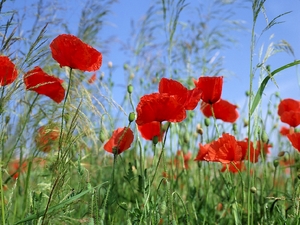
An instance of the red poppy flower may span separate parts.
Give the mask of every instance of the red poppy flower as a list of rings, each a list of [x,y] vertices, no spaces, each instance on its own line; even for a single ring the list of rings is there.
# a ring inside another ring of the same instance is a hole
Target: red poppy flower
[[[295,127],[299,125],[300,123],[300,102],[296,100],[292,99],[285,99],[281,101],[278,106],[278,114],[280,117],[281,121],[288,124],[293,127]]]
[[[10,161],[8,165],[8,172],[13,179],[17,179],[18,178],[20,174],[25,172],[27,168],[27,163],[26,161],[20,162],[19,158],[14,160]]]
[[[219,101],[221,97],[223,82],[223,76],[217,77],[210,77],[204,76],[206,77],[201,77],[197,80],[199,81],[194,81],[195,85],[203,91],[201,99],[206,103],[211,104],[213,104]]]
[[[37,134],[35,138],[35,140],[37,147],[38,150],[46,153],[50,152],[54,145],[57,144],[58,139],[60,135],[60,131],[59,128],[52,124],[50,125],[43,126],[39,128]]]
[[[97,77],[96,78],[96,73],[95,73],[88,79],[88,83],[91,84],[95,82]]]
[[[101,67],[102,63],[102,54],[87,44],[83,42],[75,36],[68,34],[62,34],[57,37],[51,42],[50,46],[52,54],[53,59],[55,59],[60,65],[60,67],[67,66],[73,69],[78,69],[84,71],[96,71]]]
[[[131,129],[127,127],[123,127],[125,128],[119,128],[114,131],[111,138],[110,138],[104,146],[104,150],[111,153],[115,154],[119,154],[128,149],[133,141],[134,137],[133,133]]]
[[[288,134],[287,136],[293,147],[299,151],[300,153],[300,133],[294,133],[292,134]]]
[[[265,154],[269,154],[271,153],[270,149],[272,146],[273,145],[266,143],[261,142],[263,141],[258,141],[257,144],[256,150],[260,152],[261,153]]]
[[[165,93],[155,93],[143,96],[138,104],[136,109],[137,113],[137,117],[136,122],[138,125],[142,125],[151,122],[155,121],[160,122],[164,121],[173,122],[179,122],[183,121],[186,117],[186,111],[183,105],[178,101],[178,97],[174,95],[169,95]]]
[[[290,134],[294,133],[294,128],[292,127],[289,128],[289,127],[282,126],[280,130],[280,134],[283,136],[287,136],[285,135]]]
[[[138,124],[138,129],[141,134],[141,135],[144,139],[152,141],[155,136],[158,137],[158,141],[161,142],[163,137],[163,131],[161,131],[161,123],[156,121],[152,121],[154,122],[147,123],[139,126]]]
[[[227,164],[231,162],[237,162],[242,160],[243,158],[243,154],[241,146],[239,146],[234,136],[230,135],[231,134],[224,133],[220,138],[214,141],[209,144],[204,146],[200,146],[200,151],[203,150],[203,152],[202,153],[198,154],[197,158],[201,159],[202,158],[207,161],[218,162],[220,162],[224,164]],[[207,152],[203,157],[203,154],[206,150]]]
[[[57,103],[60,103],[64,98],[65,94],[65,90],[62,85],[63,81],[57,77],[51,76],[46,73],[39,67],[35,67],[34,69],[28,72],[24,75],[24,82],[27,90],[35,91],[36,93],[47,96],[53,100]]]
[[[213,104],[212,105],[212,106],[214,113],[216,119],[220,119],[225,122],[228,122],[233,123],[238,119],[239,115],[238,111],[235,109],[238,107],[225,100],[221,99],[219,101]],[[211,105],[203,102],[201,104],[201,110],[203,114],[207,117],[212,117]]]
[[[10,84],[16,79],[18,74],[17,75],[17,70],[15,66],[10,60],[7,56],[0,56],[0,86],[4,86]]]
[[[201,89],[197,87],[191,90],[189,90],[185,87],[179,82],[171,79],[163,78],[162,78],[159,84],[159,93],[166,93],[170,95],[175,95],[178,97],[178,101],[183,105],[186,110],[194,110],[201,98],[202,93]]]
[[[206,145],[199,144],[199,150],[197,155],[195,159],[193,160],[196,161],[202,161],[206,160],[204,158],[208,152],[209,150],[209,144],[204,144]]]
[[[252,140],[250,143],[250,161],[253,163],[259,162],[258,161],[260,153],[260,149],[254,149],[254,146]],[[237,141],[238,145],[242,148],[242,160],[248,160],[248,139],[246,139],[242,141]]]

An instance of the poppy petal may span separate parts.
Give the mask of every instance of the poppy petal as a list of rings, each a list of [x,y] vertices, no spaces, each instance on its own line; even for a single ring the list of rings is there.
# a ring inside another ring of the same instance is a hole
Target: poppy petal
[[[10,60],[7,56],[0,56],[0,86],[4,86],[10,84],[16,79],[18,74],[17,75],[17,70],[15,66]]]
[[[52,76],[51,76],[46,73],[39,67],[36,67],[32,70],[27,72],[24,76],[24,82],[27,90],[35,91],[36,93],[47,96],[53,100],[57,103],[60,103],[64,98],[65,94],[65,90],[62,85],[63,81],[56,77]]]
[[[186,112],[184,106],[180,104],[176,96],[171,96],[165,93],[152,93],[154,94],[144,95],[141,99],[136,108],[137,114],[136,124],[141,125],[151,122],[155,121],[160,122],[166,121],[171,122],[179,122],[183,121],[186,117]]]
[[[134,137],[132,130],[128,127],[123,127],[125,128],[119,128],[114,131],[111,138],[108,140],[104,146],[104,150],[111,153],[115,154],[119,154],[128,149],[133,141]]]
[[[239,115],[238,111],[235,109],[238,107],[225,100],[221,99],[219,101],[213,104],[212,105],[212,106],[214,113],[216,119],[220,119],[225,122],[228,122],[233,123],[238,119]],[[201,104],[201,110],[203,114],[207,117],[212,117],[211,105],[210,105],[203,102]]]
[[[212,77],[204,76],[206,77],[201,77],[196,81],[194,82],[196,86],[202,90],[202,95],[201,99],[206,103],[211,104],[213,104],[219,101],[221,97],[222,92],[223,80],[223,76],[217,77]]]
[[[158,138],[158,141],[161,142],[162,140],[163,135],[163,131],[161,131],[161,123],[156,121],[152,121],[154,122],[147,123],[139,126],[138,124],[138,129],[141,134],[141,135],[144,139],[152,141],[155,136],[159,137]]]
[[[293,147],[299,151],[300,153],[300,133],[293,133],[291,134],[287,134],[287,136]]]
[[[189,90],[185,87],[179,82],[171,79],[163,78],[160,80],[159,87],[159,93],[166,93],[170,95],[176,95],[180,104],[184,105],[185,110],[194,110],[196,107],[201,98],[202,94],[202,90],[201,89],[197,87],[191,90]]]
[[[73,35],[67,34],[61,34],[52,41],[50,45],[52,56],[60,65],[60,67],[67,66],[74,69],[78,69],[84,71],[96,71],[101,67],[102,63],[102,54],[95,49],[80,40],[80,39]]]

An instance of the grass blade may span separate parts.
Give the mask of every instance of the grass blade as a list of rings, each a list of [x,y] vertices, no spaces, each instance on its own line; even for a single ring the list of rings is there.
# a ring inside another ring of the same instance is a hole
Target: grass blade
[[[263,92],[267,84],[271,77],[272,79],[273,77],[273,76],[281,71],[294,66],[300,64],[300,60],[297,60],[293,62],[285,65],[275,70],[268,75],[270,76],[266,76],[262,82],[256,94],[250,111],[250,115],[252,115],[257,106],[260,101],[262,97]]]

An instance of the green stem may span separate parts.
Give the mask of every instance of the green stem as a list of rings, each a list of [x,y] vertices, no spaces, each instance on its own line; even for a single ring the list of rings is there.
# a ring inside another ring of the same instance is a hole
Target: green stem
[[[0,186],[1,202],[1,211],[2,217],[1,215],[2,220],[2,224],[5,224],[5,211],[4,196],[3,190],[2,175],[2,167],[1,165],[0,178]]]
[[[166,140],[167,133],[170,126],[170,122],[166,130],[164,140],[162,146],[162,150],[159,156],[159,157],[155,170],[154,174],[150,183],[150,187],[154,181],[155,177],[156,176],[159,165],[164,152],[164,148]]]
[[[64,101],[62,110],[61,127],[59,139],[59,148],[57,160],[59,160],[60,154],[62,154],[62,145],[63,133],[64,121],[64,117],[66,105],[67,100],[69,95],[71,84],[72,68],[70,68],[69,77],[68,85],[65,98]]]
[[[220,137],[220,133],[218,128],[216,118],[214,112],[214,110],[212,104],[210,104],[210,107],[214,121],[214,125],[216,129],[216,131],[218,135],[218,137]]]

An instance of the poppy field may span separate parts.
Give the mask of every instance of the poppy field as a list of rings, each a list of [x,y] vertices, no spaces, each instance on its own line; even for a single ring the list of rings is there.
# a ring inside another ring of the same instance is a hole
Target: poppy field
[[[132,24],[132,32],[128,42],[123,41],[121,50],[112,47],[121,40],[111,37],[104,39],[105,25],[113,6],[119,1],[111,0],[81,2],[77,29],[66,18],[68,10],[55,1],[32,1],[24,10],[12,9],[7,1],[0,0],[1,25],[0,84],[1,91],[0,104],[0,166],[0,224],[26,224],[30,225],[63,224],[235,224],[300,224],[300,96],[281,97],[280,92],[276,91],[270,95],[265,94],[267,86],[282,86],[275,81],[286,70],[295,75],[288,77],[297,81],[297,73],[300,62],[295,55],[298,50],[285,41],[271,42],[265,50],[256,44],[275,26],[282,26],[280,20],[292,12],[284,12],[274,18],[268,18],[267,0],[237,1],[214,0],[209,3],[201,1],[192,7],[190,1],[159,1],[149,7],[140,21]],[[227,99],[223,91],[234,87],[228,87],[229,74],[224,67],[221,55],[224,49],[234,45],[235,32],[243,28],[238,20],[232,21],[233,12],[245,8],[252,16],[248,43],[250,50],[247,74],[242,79],[248,83],[243,95],[243,105],[236,99]],[[128,59],[118,65],[118,59],[111,58],[109,51],[122,51]],[[272,64],[272,59],[279,52],[288,63]],[[185,20],[191,11],[199,13],[196,21]],[[266,23],[262,30],[256,26],[262,22]],[[24,15],[31,15],[32,19],[27,21]]]

